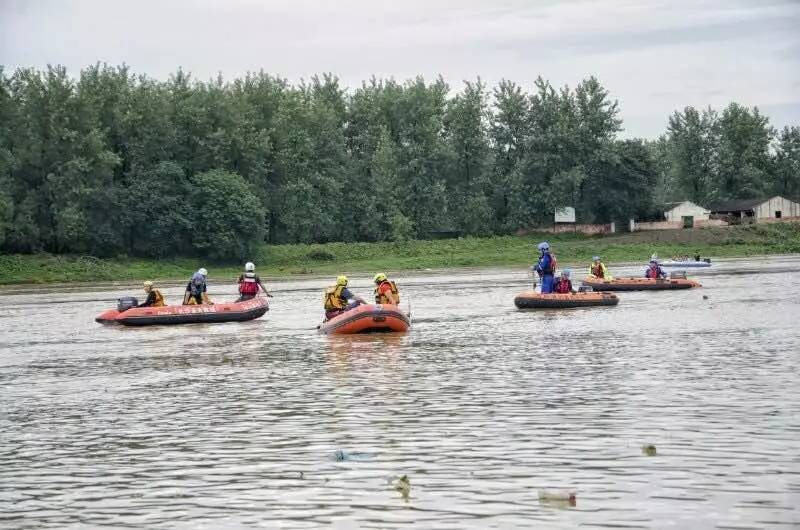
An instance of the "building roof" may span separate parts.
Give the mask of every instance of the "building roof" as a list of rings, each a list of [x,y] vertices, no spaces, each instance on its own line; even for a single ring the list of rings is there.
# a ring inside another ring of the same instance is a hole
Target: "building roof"
[[[723,201],[712,205],[711,210],[714,212],[723,212],[742,211],[751,210],[761,204],[770,200],[770,198],[760,198],[756,199],[744,199]]]
[[[681,205],[686,204],[692,205],[705,210],[706,208],[691,201],[687,200],[682,200],[684,201],[670,202],[666,203],[665,206],[668,211],[673,209]]]

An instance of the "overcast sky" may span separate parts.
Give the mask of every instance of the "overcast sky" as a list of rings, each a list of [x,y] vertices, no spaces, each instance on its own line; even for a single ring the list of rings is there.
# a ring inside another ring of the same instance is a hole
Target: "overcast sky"
[[[491,85],[502,78],[512,79],[529,88],[538,74],[556,84],[575,84],[585,77],[594,74],[620,103],[627,136],[655,137],[664,130],[668,114],[687,105],[722,107],[732,100],[762,108],[776,126],[800,124],[800,0],[541,0],[395,0],[188,0],[184,1],[152,0],[0,0],[0,62],[8,71],[20,66],[66,65],[72,73],[97,61],[113,64],[127,63],[137,72],[164,79],[179,66],[206,80],[220,72],[227,78],[262,69],[294,81],[321,72],[337,73],[345,86],[355,88],[372,75],[403,80],[420,74],[431,79],[440,73],[456,90],[464,79],[482,78]]]

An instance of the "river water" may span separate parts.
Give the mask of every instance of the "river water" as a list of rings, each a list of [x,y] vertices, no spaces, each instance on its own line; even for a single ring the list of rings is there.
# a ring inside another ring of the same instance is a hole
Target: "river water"
[[[800,522],[800,297],[798,256],[722,262],[694,274],[705,286],[691,291],[622,293],[619,307],[518,313],[512,298],[530,282],[523,271],[500,270],[430,273],[397,277],[403,299],[411,301],[414,324],[407,335],[328,337],[315,334],[326,279],[274,281],[271,312],[256,322],[139,329],[98,325],[92,318],[121,295],[136,293],[137,285],[31,288],[15,287],[0,289],[0,526],[12,528],[127,527],[135,528],[313,528],[516,528],[799,528]],[[573,489],[576,505],[539,500],[542,489]],[[233,299],[234,289],[210,277],[210,293],[218,300]],[[366,277],[353,281],[353,290],[367,296],[370,286]],[[169,301],[181,298],[180,285],[164,289]],[[644,444],[656,446],[656,456],[643,454]],[[408,476],[409,489],[398,486],[401,475]],[[639,272],[631,267],[611,271],[618,274]]]

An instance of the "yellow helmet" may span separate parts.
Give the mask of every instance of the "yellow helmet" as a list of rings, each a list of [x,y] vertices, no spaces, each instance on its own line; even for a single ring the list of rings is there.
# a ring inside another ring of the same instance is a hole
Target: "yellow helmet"
[[[347,286],[345,285],[347,285],[349,280],[348,280],[347,276],[343,275],[339,275],[341,276],[338,276],[336,281],[337,285]]]
[[[379,283],[387,280],[387,276],[383,273],[379,273],[374,276],[374,281],[375,283]]]
[[[144,281],[143,284],[144,289],[147,291],[149,291],[153,286],[153,282],[151,281]]]

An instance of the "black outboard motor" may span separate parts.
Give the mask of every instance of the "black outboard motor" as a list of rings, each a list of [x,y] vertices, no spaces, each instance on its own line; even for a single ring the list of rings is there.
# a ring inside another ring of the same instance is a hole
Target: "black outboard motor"
[[[134,297],[123,297],[118,299],[117,309],[119,312],[123,312],[129,309],[138,305],[138,300]]]

